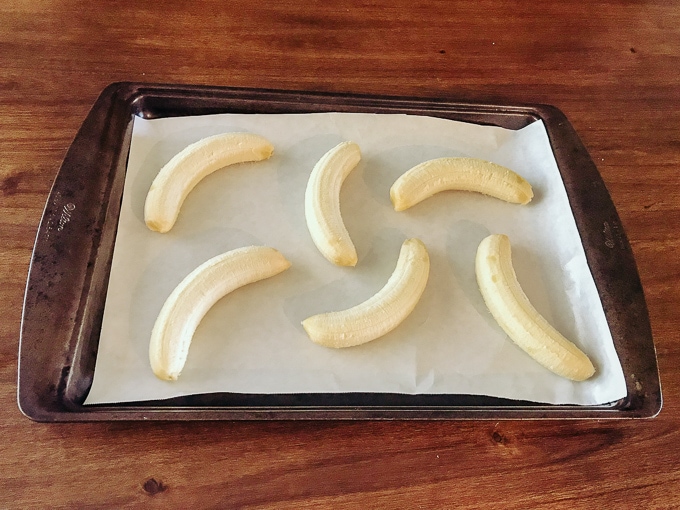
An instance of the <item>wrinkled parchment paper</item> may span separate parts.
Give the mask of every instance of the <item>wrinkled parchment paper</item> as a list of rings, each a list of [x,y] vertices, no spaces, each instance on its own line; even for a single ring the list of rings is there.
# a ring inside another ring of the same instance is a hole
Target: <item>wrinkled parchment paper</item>
[[[146,120],[135,118],[121,212],[93,385],[85,403],[124,402],[220,391],[250,393],[365,392],[478,394],[558,404],[603,404],[626,396],[623,374],[543,124],[538,121],[519,131],[417,116],[334,113],[311,114],[249,115],[231,114]],[[184,372],[176,383],[158,380],[150,370],[148,358],[149,334],[166,297],[187,274],[206,260],[225,251],[248,245],[275,246],[293,263],[283,274],[242,288],[222,299],[208,312],[195,333]],[[476,284],[473,261],[478,243],[491,232],[510,236],[516,273],[529,299],[556,328],[582,348],[592,359],[598,373],[590,380],[575,384],[542,368],[509,340],[487,311]],[[395,266],[402,241],[417,236],[427,245],[431,259],[430,281],[418,306],[400,327],[371,344],[335,351],[310,342],[300,324],[308,315],[347,308],[365,300],[383,287]],[[189,195],[172,230],[164,235],[147,230],[143,217],[144,200],[156,173],[171,157],[192,142],[216,133],[249,131],[267,137],[275,147],[275,154],[266,162],[248,163],[222,169],[204,179]],[[513,205],[475,193],[443,192],[402,213],[392,210],[388,188],[400,174],[422,161],[442,156],[481,157],[515,170],[531,182],[536,196],[528,206]],[[335,267],[324,259],[311,241],[304,219],[304,191],[310,171],[323,154],[344,139],[360,144],[363,160],[344,182],[341,194],[342,216],[358,251],[359,263],[355,268]]]

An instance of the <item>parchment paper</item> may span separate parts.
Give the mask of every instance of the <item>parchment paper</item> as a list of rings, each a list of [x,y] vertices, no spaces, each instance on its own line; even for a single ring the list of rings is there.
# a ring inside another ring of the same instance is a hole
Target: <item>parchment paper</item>
[[[519,131],[417,116],[332,113],[314,114],[246,115],[232,114],[147,120],[135,118],[123,199],[93,385],[85,403],[123,402],[219,391],[253,393],[341,392],[450,393],[486,395],[560,404],[602,404],[626,396],[623,374],[575,225],[544,126],[540,120]],[[165,299],[185,276],[204,261],[223,252],[250,244],[277,247],[292,263],[292,268],[278,276],[241,288],[218,302],[207,314],[195,333],[184,371],[176,383],[157,380],[149,367],[148,346],[151,329]],[[516,273],[529,299],[556,328],[582,348],[591,358],[598,372],[591,380],[579,383],[568,381],[542,368],[509,340],[487,311],[476,284],[473,259],[479,242],[491,232],[510,236]],[[369,344],[335,351],[310,342],[299,322],[316,313],[347,308],[365,300],[384,286],[395,266],[402,241],[417,236],[427,245],[431,259],[430,281],[415,311],[396,330]],[[164,235],[147,230],[143,217],[144,200],[155,175],[168,160],[187,145],[211,134],[244,130],[266,136],[276,147],[271,160],[223,168],[203,180],[189,195],[172,230]],[[514,169],[532,183],[536,198],[527,206],[518,206],[472,192],[443,192],[402,213],[393,211],[388,190],[399,175],[424,160],[445,156],[480,157]],[[311,169],[324,153],[345,139],[359,143],[363,160],[344,182],[340,198],[344,221],[359,253],[356,268],[335,267],[324,259],[311,241],[304,219],[304,191]]]

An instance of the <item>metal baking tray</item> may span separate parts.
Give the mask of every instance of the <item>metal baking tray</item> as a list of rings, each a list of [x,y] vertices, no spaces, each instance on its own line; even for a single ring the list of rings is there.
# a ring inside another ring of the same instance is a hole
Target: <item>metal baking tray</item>
[[[656,358],[645,300],[633,255],[614,206],[595,165],[566,117],[556,107],[534,104],[482,104],[449,100],[197,86],[115,83],[104,89],[83,123],[67,153],[48,198],[34,246],[25,295],[19,351],[18,404],[25,416],[40,421],[144,420],[399,419],[471,419],[618,418],[653,417],[661,410],[662,398]],[[312,112],[406,113],[518,129],[540,119],[545,124],[626,380],[627,396],[619,401],[597,406],[553,405],[471,395],[416,395],[364,393],[275,395],[218,393],[188,396],[159,401],[83,406],[92,383],[134,117],[152,118],[225,113],[308,113]]]

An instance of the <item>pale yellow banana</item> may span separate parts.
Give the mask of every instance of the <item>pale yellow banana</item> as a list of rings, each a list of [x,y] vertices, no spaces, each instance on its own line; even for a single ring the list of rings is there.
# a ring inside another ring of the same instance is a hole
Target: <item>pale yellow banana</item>
[[[498,234],[488,236],[479,245],[476,257],[476,274],[479,287],[487,307],[500,326],[513,341],[539,363],[558,375],[577,381],[586,380],[594,374],[595,369],[587,355],[563,336],[540,315],[531,304],[519,284],[512,264],[510,243],[507,236]]]
[[[175,223],[182,205],[189,192],[206,176],[223,167],[239,163],[265,160],[270,157],[273,151],[273,145],[263,137],[249,133],[226,133],[205,138],[188,146],[164,165],[154,180],[148,193],[145,204],[145,222],[149,229],[163,233],[169,231]]]
[[[340,189],[345,179],[361,160],[361,154],[359,146],[352,142],[347,141],[339,144],[324,155],[317,163],[312,171],[307,184],[305,195],[305,216],[308,228],[314,243],[325,258],[336,265],[345,266],[355,266],[357,262],[357,254],[353,243],[342,219],[340,208]]]
[[[447,190],[458,190],[479,192],[491,196],[513,203],[526,204],[533,198],[533,191],[531,185],[521,176],[509,169],[491,162],[473,158],[453,158],[449,157],[430,160],[413,167],[397,179],[390,190],[391,200],[396,211],[403,211],[439,192]]]
[[[413,310],[420,299],[428,281],[430,264],[428,252],[424,244],[419,239],[410,239],[403,242],[395,270],[384,287],[380,291],[363,303],[346,310],[315,315],[304,320],[302,324],[309,337],[316,343],[327,347],[340,348],[360,345],[380,337],[397,327]]]
[[[152,330],[149,349],[149,357],[152,370],[158,378],[166,380],[176,380],[184,367],[194,332],[207,311],[220,299],[237,288],[275,275],[290,267],[290,262],[279,252],[273,248],[258,246],[251,246],[230,251],[215,257],[202,264],[187,276],[174,290],[167,299],[163,306]]]

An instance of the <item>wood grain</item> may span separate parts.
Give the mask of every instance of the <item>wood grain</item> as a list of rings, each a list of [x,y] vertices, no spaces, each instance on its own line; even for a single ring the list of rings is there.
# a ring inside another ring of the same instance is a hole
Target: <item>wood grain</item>
[[[0,409],[0,508],[358,508],[600,508],[672,508],[680,506],[680,321],[679,317],[680,229],[680,6],[664,1],[535,2],[506,0],[408,2],[403,0],[327,2],[306,0],[270,2],[200,0],[77,2],[72,0],[18,1],[0,3]],[[604,178],[633,247],[648,302],[664,392],[664,408],[656,419],[638,421],[426,422],[116,423],[54,425],[34,423],[21,415],[16,404],[17,349],[23,293],[33,241],[49,189],[67,149],[91,104],[106,85],[119,80],[240,86],[549,103],[562,109],[580,134]]]

